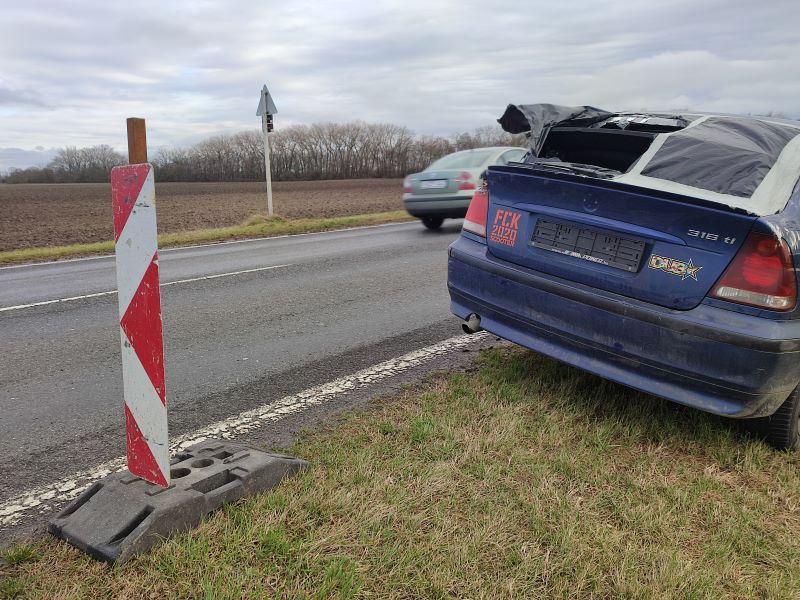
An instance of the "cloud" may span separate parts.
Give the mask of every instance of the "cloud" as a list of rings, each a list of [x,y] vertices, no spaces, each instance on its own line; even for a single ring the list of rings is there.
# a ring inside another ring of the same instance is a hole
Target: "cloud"
[[[672,108],[733,112],[782,112],[798,119],[800,36],[788,15],[796,14],[796,1],[778,0],[758,4],[742,0],[674,0],[665,4],[591,0],[573,4],[551,3],[398,0],[342,2],[250,2],[142,0],[135,9],[99,0],[10,3],[0,22],[0,145],[25,148],[106,143],[123,148],[126,116],[147,117],[149,141],[158,146],[187,144],[212,134],[258,127],[255,111],[261,84],[268,83],[279,109],[275,125],[359,119],[403,124],[420,133],[445,134],[491,123],[509,102],[587,103],[611,109]]]
[[[5,173],[14,168],[22,168],[30,166],[42,167],[49,163],[56,154],[56,148],[51,148],[47,149],[40,146],[32,150],[27,150],[19,148],[0,148],[0,173]]]
[[[43,97],[29,90],[24,90],[16,89],[6,86],[0,79],[0,107],[15,107],[28,108],[45,107],[47,105]]]

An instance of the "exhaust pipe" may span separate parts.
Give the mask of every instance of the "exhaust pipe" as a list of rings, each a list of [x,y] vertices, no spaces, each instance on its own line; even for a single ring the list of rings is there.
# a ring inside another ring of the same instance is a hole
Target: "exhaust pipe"
[[[468,316],[467,320],[462,323],[462,327],[463,331],[467,334],[471,334],[476,333],[482,330],[480,323],[481,321],[480,316],[474,313],[472,313]]]

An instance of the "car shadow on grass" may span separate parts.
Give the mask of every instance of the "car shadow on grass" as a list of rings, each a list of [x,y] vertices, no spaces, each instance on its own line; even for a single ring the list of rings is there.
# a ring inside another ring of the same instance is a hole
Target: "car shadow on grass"
[[[520,390],[525,390],[527,399],[532,402],[541,401],[540,411],[550,408],[582,423],[579,428],[592,438],[586,443],[657,446],[664,446],[715,454],[732,452],[731,460],[737,460],[737,454],[753,444],[767,450],[772,450],[747,430],[745,421],[722,417],[681,405],[600,377],[537,353],[514,347],[506,349],[499,354],[495,351],[485,352],[479,360],[483,367]]]

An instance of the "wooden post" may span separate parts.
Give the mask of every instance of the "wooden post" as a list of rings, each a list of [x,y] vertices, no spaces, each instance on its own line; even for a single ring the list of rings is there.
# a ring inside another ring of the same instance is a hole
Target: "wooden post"
[[[145,120],[141,118],[127,118],[127,125],[128,151],[128,164],[143,164],[148,162],[147,157],[147,145]]]

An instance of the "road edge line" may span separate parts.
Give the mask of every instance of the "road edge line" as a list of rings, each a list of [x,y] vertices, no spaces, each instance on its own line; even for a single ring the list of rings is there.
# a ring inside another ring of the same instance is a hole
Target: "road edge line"
[[[350,227],[322,231],[287,234],[283,234],[276,236],[263,236],[243,239],[214,242],[192,245],[168,247],[159,250],[160,255],[174,251],[216,246],[280,239],[295,237],[319,235],[383,227],[416,224],[416,221],[402,221]],[[70,258],[41,262],[22,263],[20,264],[0,266],[0,271],[8,269],[17,269],[27,267],[34,267],[102,259],[112,259],[115,254],[105,254],[92,256]]]
[[[231,440],[314,406],[318,406],[354,390],[362,389],[400,374],[434,359],[482,340],[489,336],[486,331],[470,335],[462,334],[381,362],[353,373],[313,387],[246,411],[191,432],[174,437],[169,450],[174,453],[212,437],[218,437]],[[77,472],[51,483],[24,491],[0,501],[0,530],[18,523],[34,510],[40,515],[52,512],[55,505],[72,500],[97,480],[125,468],[126,457],[117,457],[91,468]]]
[[[160,288],[181,284],[210,280],[226,277],[265,271],[294,266],[294,263],[290,263],[247,269],[238,271],[214,274],[160,283]],[[27,304],[0,307],[0,313],[26,309],[48,305],[64,303],[116,294],[118,290],[110,290],[82,295],[57,299],[45,300]]]

